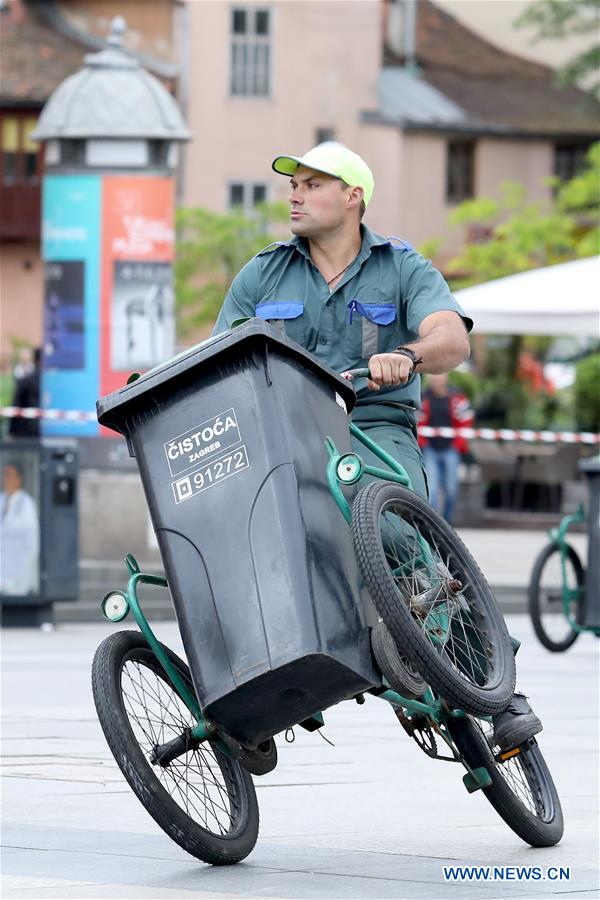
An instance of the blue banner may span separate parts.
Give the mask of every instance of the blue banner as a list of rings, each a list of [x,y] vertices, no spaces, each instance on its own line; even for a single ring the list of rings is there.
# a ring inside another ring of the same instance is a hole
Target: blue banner
[[[42,255],[45,268],[44,347],[42,386],[42,406],[47,409],[95,412],[95,402],[99,394],[100,310],[100,273],[101,175],[48,175],[44,178],[43,191]],[[48,435],[72,435],[91,436],[100,433],[96,422],[42,419],[42,433]]]

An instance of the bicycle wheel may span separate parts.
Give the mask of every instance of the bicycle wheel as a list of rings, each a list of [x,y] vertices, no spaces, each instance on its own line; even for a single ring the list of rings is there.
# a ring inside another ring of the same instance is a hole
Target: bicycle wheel
[[[251,852],[257,840],[259,819],[255,790],[251,777],[240,765],[207,742],[196,744],[165,766],[151,764],[154,747],[166,744],[196,724],[194,718],[172,686],[144,637],[137,631],[121,631],[108,636],[97,649],[92,666],[92,687],[98,717],[113,756],[137,797],[166,834],[190,854],[208,863],[223,865],[239,862]],[[170,660],[193,691],[189,668],[171,651],[165,647]]]
[[[564,829],[562,810],[555,786],[548,768],[537,742],[533,738],[509,754],[501,753],[498,748],[490,747],[492,728],[491,724],[474,720],[466,716],[448,719],[448,729],[459,751],[471,768],[485,767],[490,775],[492,784],[482,791],[490,803],[510,828],[524,841],[534,847],[547,847],[558,843],[562,837]]]
[[[543,548],[535,562],[528,589],[528,607],[534,630],[542,645],[552,652],[560,652],[569,648],[578,638],[579,632],[573,629],[564,613],[563,598],[563,578],[560,548],[556,543],[550,543]],[[583,619],[583,598],[585,577],[583,567],[577,554],[572,546],[566,544],[566,586],[570,591],[578,590],[577,599],[570,602],[570,611],[579,625]]]
[[[354,545],[361,571],[376,608],[386,624],[400,653],[407,657],[424,679],[449,703],[477,715],[495,714],[506,708],[513,694],[515,681],[515,663],[505,623],[485,579],[459,537],[425,500],[414,492],[389,482],[375,482],[359,491],[353,505],[352,526]],[[423,539],[431,552],[429,562],[423,552]]]

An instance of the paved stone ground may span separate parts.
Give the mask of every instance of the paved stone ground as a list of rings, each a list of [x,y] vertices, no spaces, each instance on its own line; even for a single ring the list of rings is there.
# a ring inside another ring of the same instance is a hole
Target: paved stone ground
[[[337,746],[331,747],[317,734],[299,733],[293,745],[279,740],[280,764],[273,773],[256,780],[262,827],[256,848],[245,862],[229,868],[211,868],[186,855],[158,829],[126,785],[106,746],[93,709],[89,679],[92,651],[113,625],[64,625],[53,632],[11,630],[3,632],[2,747],[4,773],[2,898],[358,898],[464,898],[595,897],[598,890],[598,641],[586,634],[566,654],[551,655],[537,644],[524,615],[510,619],[510,631],[525,642],[518,656],[520,685],[526,688],[546,727],[539,741],[555,779],[564,808],[566,831],[560,846],[536,851],[523,844],[504,824],[480,793],[469,797],[462,785],[460,767],[430,760],[404,735],[387,704],[370,697],[362,708],[348,702],[326,713],[326,734]],[[445,863],[508,866],[570,867],[570,881],[444,883],[442,869]],[[178,636],[173,623],[159,623],[159,635],[177,650]]]

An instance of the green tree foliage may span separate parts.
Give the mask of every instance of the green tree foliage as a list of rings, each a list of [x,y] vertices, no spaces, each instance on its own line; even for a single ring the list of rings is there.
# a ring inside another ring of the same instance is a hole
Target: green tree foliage
[[[534,203],[528,199],[522,186],[511,181],[503,185],[499,201],[485,197],[462,202],[452,213],[450,221],[477,234],[477,239],[464,245],[460,253],[448,262],[446,270],[455,288],[481,283],[516,273],[595,254],[600,251],[600,148],[600,142],[588,151],[585,168],[571,180],[562,184],[556,179],[549,180],[555,192],[548,204]],[[561,397],[544,390],[534,392],[517,374],[521,353],[527,350],[543,361],[551,342],[548,338],[515,335],[488,341],[485,364],[479,367],[480,378],[471,390],[480,423],[496,427],[515,427],[548,428],[560,420],[561,426],[569,427]],[[576,409],[582,410],[585,404],[581,400]],[[597,379],[595,389],[599,393]]]
[[[286,204],[261,204],[250,219],[240,208],[224,214],[201,208],[183,208],[178,210],[176,219],[177,235],[175,270],[175,285],[178,329],[180,336],[184,337],[194,330],[215,320],[232,280],[249,259],[274,240],[270,230],[272,226],[287,219]]]
[[[450,223],[476,229],[481,237],[475,242],[466,244],[461,253],[448,264],[447,273],[461,276],[461,286],[488,281],[507,275],[568,260],[573,257],[573,222],[569,216],[556,208],[544,209],[541,204],[528,201],[523,186],[514,182],[505,182],[501,188],[501,198],[497,201],[487,198],[469,200],[459,205],[450,216]]]
[[[554,179],[554,183],[557,188],[556,206],[560,212],[565,214],[572,220],[576,256],[581,257],[591,256],[600,252],[600,143],[595,143],[587,154],[586,165],[583,171],[561,186]]]
[[[595,40],[589,48],[578,54],[565,65],[556,71],[559,84],[567,85],[583,83],[589,92],[596,100],[600,100],[600,0],[535,0],[516,21],[516,27],[534,26],[537,30],[535,42],[550,39],[558,40],[573,35],[591,35]]]
[[[600,143],[596,143],[587,154],[585,166],[581,173],[563,184],[551,178],[555,193],[548,205],[528,200],[522,185],[508,181],[502,185],[500,200],[484,197],[466,201],[457,206],[449,218],[452,224],[476,229],[481,238],[465,245],[460,253],[449,262],[446,268],[448,274],[457,276],[461,287],[484,282],[508,275],[598,253],[600,248]]]
[[[586,431],[600,432],[600,353],[594,353],[579,361],[576,366],[576,373],[574,395],[576,425]]]

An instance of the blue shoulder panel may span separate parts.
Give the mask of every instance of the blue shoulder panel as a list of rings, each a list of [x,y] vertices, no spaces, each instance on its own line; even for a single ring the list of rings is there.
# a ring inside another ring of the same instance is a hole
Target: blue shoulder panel
[[[398,237],[392,236],[387,239],[392,249],[404,252],[415,248],[407,241]]]

